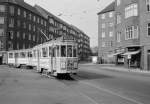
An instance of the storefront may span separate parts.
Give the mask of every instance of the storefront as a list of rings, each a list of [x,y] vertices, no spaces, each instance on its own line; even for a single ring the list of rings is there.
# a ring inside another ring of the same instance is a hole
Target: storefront
[[[123,54],[125,51],[125,49],[121,48],[120,49],[116,49],[116,53],[113,55],[116,56],[116,64],[119,65],[123,65],[125,61],[124,58]]]
[[[123,54],[122,55],[124,56],[125,60],[126,60],[124,64],[125,64],[125,66],[129,67],[127,68],[132,68],[130,67],[135,68],[140,68],[141,56],[141,47],[139,46],[135,46],[137,47],[128,47],[126,48],[126,52]]]
[[[0,54],[0,65],[3,64],[7,64],[7,53],[5,51],[1,51]]]

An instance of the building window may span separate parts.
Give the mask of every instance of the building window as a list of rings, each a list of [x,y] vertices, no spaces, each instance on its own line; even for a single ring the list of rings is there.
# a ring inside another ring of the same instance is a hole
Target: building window
[[[29,34],[29,40],[31,40],[31,34]]]
[[[19,15],[21,15],[21,11],[19,7],[17,13]]]
[[[4,24],[5,19],[3,18],[5,17],[0,17],[0,24]]]
[[[102,38],[105,38],[105,32],[102,32]]]
[[[9,38],[12,39],[13,39],[14,36],[13,31],[9,31],[8,34],[9,32]]]
[[[43,26],[43,19],[41,19],[41,23]]]
[[[29,18],[31,21],[32,17],[31,12],[29,15]]]
[[[23,49],[25,49],[25,44],[23,44]]]
[[[106,26],[104,22],[102,25],[102,28],[106,28],[104,27]]]
[[[113,27],[113,23],[111,21],[109,24],[109,27]]]
[[[135,3],[128,5],[125,9],[125,18],[127,18],[133,16],[138,16],[138,7],[137,3]]]
[[[24,21],[23,26],[24,30],[26,27],[26,23]]]
[[[24,18],[26,18],[27,14],[25,10],[24,12],[23,15],[24,13]]]
[[[20,33],[18,31],[17,33],[17,38],[21,37],[20,36]]]
[[[46,26],[46,21],[44,21],[44,26]]]
[[[19,43],[17,43],[17,49],[19,49]]]
[[[33,27],[33,28],[34,33],[36,29],[35,28],[35,24]]]
[[[146,0],[147,11],[149,12],[150,10],[150,0]]]
[[[118,7],[121,3],[121,0],[116,0],[117,5]]]
[[[134,26],[134,37],[135,39],[139,38],[138,26]]]
[[[35,41],[35,35],[33,35],[33,41]]]
[[[4,29],[0,29],[0,36],[4,36]]]
[[[36,17],[34,15],[33,17],[33,21],[35,22],[36,21]]]
[[[102,47],[105,47],[106,46],[106,42],[102,42]]]
[[[109,37],[113,37],[113,32],[111,30],[109,33]]]
[[[138,26],[130,26],[126,28],[125,33],[126,33],[125,38],[126,40],[130,39],[134,39],[138,38]]]
[[[113,12],[109,12],[109,17],[112,18],[113,16]]]
[[[150,23],[148,23],[147,26],[147,31],[149,37],[150,35]]]
[[[40,21],[39,17],[38,19],[37,17],[37,23],[41,22]]]
[[[31,24],[29,24],[29,30],[31,30]]]
[[[5,12],[5,5],[0,5],[0,12]]]
[[[9,27],[14,27],[14,20],[15,19],[11,18],[9,20]]]
[[[121,42],[121,32],[117,32],[117,37],[116,38],[117,42]]]
[[[3,49],[3,45],[4,45],[2,40],[0,40],[0,49],[2,50]]]
[[[116,20],[117,24],[121,23],[121,16],[122,15],[118,14],[117,14],[116,18],[117,16]]]
[[[9,9],[11,15],[14,15],[14,6],[10,6]]]
[[[11,50],[13,49],[13,44],[10,40],[8,43],[8,49]]]
[[[102,14],[101,17],[101,19],[105,19],[105,14]]]
[[[20,20],[17,20],[17,26],[20,27],[21,23],[20,25]]]
[[[27,34],[23,33],[23,39],[25,39],[26,35]]]

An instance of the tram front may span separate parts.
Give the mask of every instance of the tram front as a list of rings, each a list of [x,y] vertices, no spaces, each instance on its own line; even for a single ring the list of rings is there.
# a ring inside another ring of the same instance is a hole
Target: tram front
[[[77,46],[74,42],[74,44],[71,44],[61,45],[61,63],[60,67],[61,65],[61,70],[67,72],[65,73],[70,73],[77,74],[78,64],[78,59],[77,50]]]

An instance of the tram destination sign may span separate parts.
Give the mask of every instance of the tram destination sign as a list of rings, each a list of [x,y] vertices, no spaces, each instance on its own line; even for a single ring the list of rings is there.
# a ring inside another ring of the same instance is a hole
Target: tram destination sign
[[[63,40],[74,40],[73,36],[65,35],[67,36],[63,36]]]

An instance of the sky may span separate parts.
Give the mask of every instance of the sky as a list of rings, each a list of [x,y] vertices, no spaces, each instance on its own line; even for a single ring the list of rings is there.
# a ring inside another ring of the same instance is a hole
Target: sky
[[[97,13],[99,12],[112,2],[114,0],[23,0],[33,6],[36,4],[42,7],[51,13],[60,18],[68,23],[73,25],[79,28],[80,29],[90,37],[90,46],[93,47],[98,46],[98,18]]]

